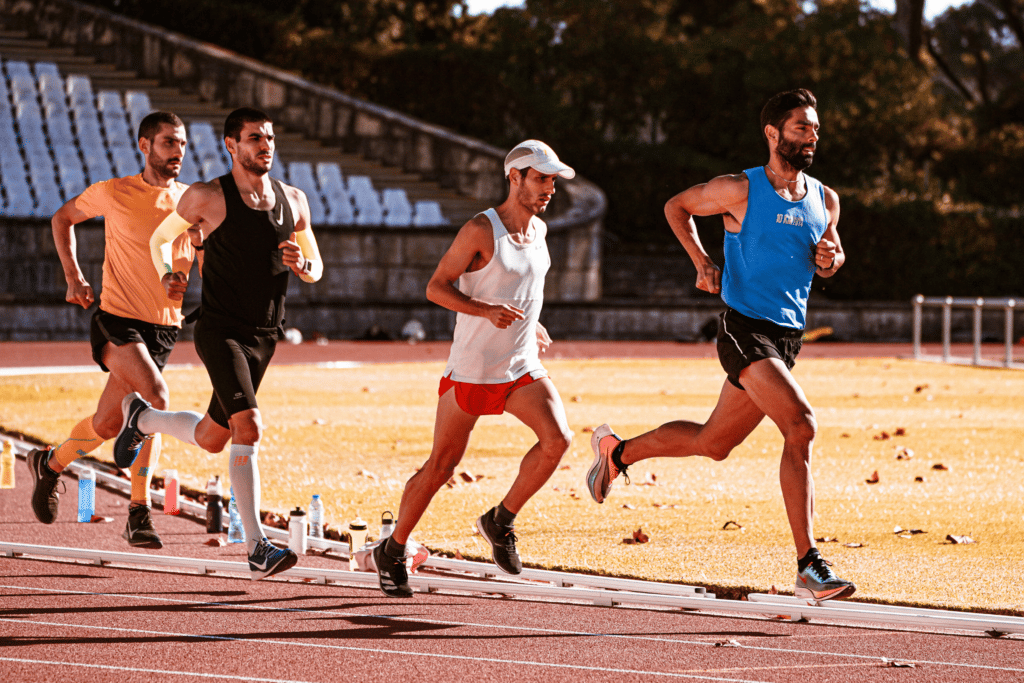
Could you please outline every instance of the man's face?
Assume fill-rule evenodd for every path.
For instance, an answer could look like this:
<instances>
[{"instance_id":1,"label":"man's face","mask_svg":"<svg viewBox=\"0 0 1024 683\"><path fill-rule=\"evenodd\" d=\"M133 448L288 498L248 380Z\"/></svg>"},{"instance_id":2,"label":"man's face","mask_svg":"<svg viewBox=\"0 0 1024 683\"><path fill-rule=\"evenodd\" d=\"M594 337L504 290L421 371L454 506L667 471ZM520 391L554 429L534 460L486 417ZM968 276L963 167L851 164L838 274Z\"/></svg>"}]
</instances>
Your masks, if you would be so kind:
<instances>
[{"instance_id":1,"label":"man's face","mask_svg":"<svg viewBox=\"0 0 1024 683\"><path fill-rule=\"evenodd\" d=\"M272 168L275 149L275 137L273 131L273 124L269 122L255 123L250 122L243 125L239 140L228 139L228 149L244 170L257 175L266 175Z\"/></svg>"},{"instance_id":2,"label":"man's face","mask_svg":"<svg viewBox=\"0 0 1024 683\"><path fill-rule=\"evenodd\" d=\"M530 210L533 215L539 215L545 211L555 191L555 181L557 174L544 175L532 168L524 170L514 170L513 173L518 173L520 178L518 184L513 183L512 187L516 198L522 206Z\"/></svg>"},{"instance_id":3,"label":"man's face","mask_svg":"<svg viewBox=\"0 0 1024 683\"><path fill-rule=\"evenodd\" d=\"M795 170L801 171L811 166L818 139L819 122L816 111L810 107L803 107L791 111L783 126L778 144L775 151L778 157L785 162Z\"/></svg>"},{"instance_id":4,"label":"man's face","mask_svg":"<svg viewBox=\"0 0 1024 683\"><path fill-rule=\"evenodd\" d=\"M151 140L144 138L140 141L140 146L146 158L146 164L159 176L167 180L177 178L180 172L187 144L186 132L184 127L163 123Z\"/></svg>"}]
</instances>

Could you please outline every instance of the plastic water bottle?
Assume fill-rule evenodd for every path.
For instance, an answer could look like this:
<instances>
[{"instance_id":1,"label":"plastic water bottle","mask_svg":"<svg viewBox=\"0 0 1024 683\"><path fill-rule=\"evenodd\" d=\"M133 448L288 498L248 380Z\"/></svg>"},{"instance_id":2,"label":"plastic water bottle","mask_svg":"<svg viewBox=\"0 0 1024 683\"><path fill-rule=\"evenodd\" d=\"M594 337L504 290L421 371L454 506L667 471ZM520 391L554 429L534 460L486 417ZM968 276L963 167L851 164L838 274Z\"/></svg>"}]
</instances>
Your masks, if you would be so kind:
<instances>
[{"instance_id":1,"label":"plastic water bottle","mask_svg":"<svg viewBox=\"0 0 1024 683\"><path fill-rule=\"evenodd\" d=\"M309 536L322 539L324 537L323 528L324 507L319 494L314 494L309 507L309 513L308 517L309 523Z\"/></svg>"},{"instance_id":2,"label":"plastic water bottle","mask_svg":"<svg viewBox=\"0 0 1024 683\"><path fill-rule=\"evenodd\" d=\"M365 544L368 530L368 526L366 522L357 516L357 518L351 521L348 528L350 541L349 545L350 549L350 558Z\"/></svg>"},{"instance_id":3,"label":"plastic water bottle","mask_svg":"<svg viewBox=\"0 0 1024 683\"><path fill-rule=\"evenodd\" d=\"M229 522L228 543L243 543L246 539L241 517L237 507L236 501L232 490L229 506Z\"/></svg>"},{"instance_id":4,"label":"plastic water bottle","mask_svg":"<svg viewBox=\"0 0 1024 683\"><path fill-rule=\"evenodd\" d=\"M15 488L15 456L12 443L4 439L3 444L2 453L0 453L0 488L7 489L11 489Z\"/></svg>"},{"instance_id":5,"label":"plastic water bottle","mask_svg":"<svg viewBox=\"0 0 1024 683\"><path fill-rule=\"evenodd\" d=\"M164 509L164 513L170 515L177 515L180 513L179 504L179 486L178 474L176 470L173 469L165 471L164 478L165 492Z\"/></svg>"},{"instance_id":6,"label":"plastic water bottle","mask_svg":"<svg viewBox=\"0 0 1024 683\"><path fill-rule=\"evenodd\" d=\"M307 547L307 517L305 512L297 506L290 512L289 525L289 548L297 554L302 555L306 553Z\"/></svg>"},{"instance_id":7,"label":"plastic water bottle","mask_svg":"<svg viewBox=\"0 0 1024 683\"><path fill-rule=\"evenodd\" d=\"M395 520L392 513L390 511L386 511L382 514L381 525L381 530L379 539L383 541L390 537L394 530L395 524Z\"/></svg>"},{"instance_id":8,"label":"plastic water bottle","mask_svg":"<svg viewBox=\"0 0 1024 683\"><path fill-rule=\"evenodd\" d=\"M223 505L222 501L223 495L222 488L219 476L215 476L208 484L207 489L207 507L206 511L207 533L221 533L223 530Z\"/></svg>"},{"instance_id":9,"label":"plastic water bottle","mask_svg":"<svg viewBox=\"0 0 1024 683\"><path fill-rule=\"evenodd\" d=\"M78 521L84 523L91 522L95 509L95 483L96 485L95 473L91 468L85 467L79 471L78 478L79 497L78 498Z\"/></svg>"}]
</instances>

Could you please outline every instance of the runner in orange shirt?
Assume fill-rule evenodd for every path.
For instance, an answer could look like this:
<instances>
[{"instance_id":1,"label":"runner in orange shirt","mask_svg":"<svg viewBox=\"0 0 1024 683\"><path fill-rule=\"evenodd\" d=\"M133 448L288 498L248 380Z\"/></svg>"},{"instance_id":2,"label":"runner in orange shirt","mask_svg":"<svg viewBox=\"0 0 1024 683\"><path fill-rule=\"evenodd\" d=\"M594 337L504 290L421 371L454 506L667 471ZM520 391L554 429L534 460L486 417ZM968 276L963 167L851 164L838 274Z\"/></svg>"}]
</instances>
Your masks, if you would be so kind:
<instances>
[{"instance_id":1,"label":"runner in orange shirt","mask_svg":"<svg viewBox=\"0 0 1024 683\"><path fill-rule=\"evenodd\" d=\"M74 225L101 215L105 218L105 252L100 303L91 320L92 358L109 374L95 413L75 425L68 439L56 447L29 451L28 462L34 476L33 511L41 523L52 524L58 515L60 474L72 461L91 452L118 433L123 421L121 399L125 394L136 390L155 405L167 407L169 392L161 373L182 326L181 302L169 299L158 277L153 272L149 243L152 233L175 208L187 185L177 182L186 146L186 129L174 113L154 112L143 118L138 133L138 144L147 161L141 174L95 183L65 204L51 219L54 239L68 285L66 300L87 309L94 303L94 291L78 264ZM151 519L149 486L160 454L159 434L147 443L130 468L132 489L128 520L123 535L131 546L156 549L163 546ZM187 232L172 244L175 269L187 273L196 254ZM188 283L178 283L183 294Z\"/></svg>"}]
</instances>

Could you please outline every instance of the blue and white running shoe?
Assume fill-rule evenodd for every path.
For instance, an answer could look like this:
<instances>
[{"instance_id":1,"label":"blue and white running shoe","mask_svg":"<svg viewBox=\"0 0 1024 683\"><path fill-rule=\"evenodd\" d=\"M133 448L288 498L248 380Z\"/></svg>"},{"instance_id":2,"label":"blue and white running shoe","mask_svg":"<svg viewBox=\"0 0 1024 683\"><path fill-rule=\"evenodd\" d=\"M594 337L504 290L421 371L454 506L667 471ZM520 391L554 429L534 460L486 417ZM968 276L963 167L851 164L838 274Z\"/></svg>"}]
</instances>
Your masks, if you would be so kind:
<instances>
[{"instance_id":1,"label":"blue and white running shoe","mask_svg":"<svg viewBox=\"0 0 1024 683\"><path fill-rule=\"evenodd\" d=\"M831 568L831 563L824 559L815 549L810 562L804 570L798 572L795 584L795 596L801 598L810 598L817 601L844 598L853 595L856 589L852 582L838 578Z\"/></svg>"},{"instance_id":2,"label":"blue and white running shoe","mask_svg":"<svg viewBox=\"0 0 1024 683\"><path fill-rule=\"evenodd\" d=\"M248 557L252 580L259 580L286 570L295 565L298 559L296 553L289 549L276 547L264 537L256 546L252 553Z\"/></svg>"},{"instance_id":3,"label":"blue and white running shoe","mask_svg":"<svg viewBox=\"0 0 1024 683\"><path fill-rule=\"evenodd\" d=\"M141 397L140 393L134 392L124 397L122 404L123 423L114 443L113 452L116 465L121 468L129 468L137 457L145 440L149 437L140 431L137 425L140 414L146 409L150 407L150 403Z\"/></svg>"}]
</instances>

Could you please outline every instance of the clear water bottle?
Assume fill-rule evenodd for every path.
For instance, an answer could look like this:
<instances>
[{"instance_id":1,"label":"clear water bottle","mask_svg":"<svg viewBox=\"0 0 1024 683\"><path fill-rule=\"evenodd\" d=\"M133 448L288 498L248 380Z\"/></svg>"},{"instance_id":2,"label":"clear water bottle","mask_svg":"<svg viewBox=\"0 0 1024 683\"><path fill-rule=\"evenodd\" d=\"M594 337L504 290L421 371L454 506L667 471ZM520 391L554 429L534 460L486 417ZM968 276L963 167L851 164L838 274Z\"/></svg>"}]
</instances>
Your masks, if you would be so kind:
<instances>
[{"instance_id":1,"label":"clear water bottle","mask_svg":"<svg viewBox=\"0 0 1024 683\"><path fill-rule=\"evenodd\" d=\"M381 525L380 540L384 540L391 536L394 530L395 524L395 520L391 511L386 511L382 514Z\"/></svg>"},{"instance_id":2,"label":"clear water bottle","mask_svg":"<svg viewBox=\"0 0 1024 683\"><path fill-rule=\"evenodd\" d=\"M314 494L310 503L308 516L309 524L309 536L315 538L324 538L323 527L324 509L323 504L319 494Z\"/></svg>"},{"instance_id":3,"label":"clear water bottle","mask_svg":"<svg viewBox=\"0 0 1024 683\"><path fill-rule=\"evenodd\" d=\"M241 543L245 542L245 534L240 514L238 510L234 494L232 489L229 507L229 522L228 543Z\"/></svg>"},{"instance_id":4,"label":"clear water bottle","mask_svg":"<svg viewBox=\"0 0 1024 683\"><path fill-rule=\"evenodd\" d=\"M95 509L95 488L96 482L95 473L90 467L85 467L79 471L78 478L78 486L79 490L78 501L78 521L84 523L91 522Z\"/></svg>"}]
</instances>

